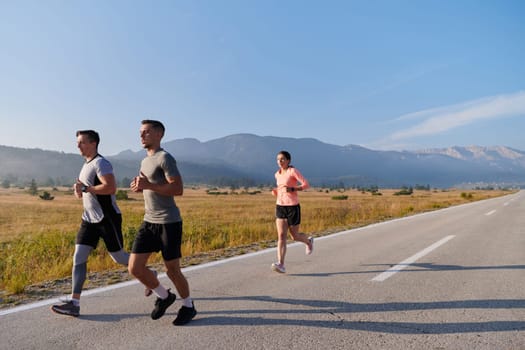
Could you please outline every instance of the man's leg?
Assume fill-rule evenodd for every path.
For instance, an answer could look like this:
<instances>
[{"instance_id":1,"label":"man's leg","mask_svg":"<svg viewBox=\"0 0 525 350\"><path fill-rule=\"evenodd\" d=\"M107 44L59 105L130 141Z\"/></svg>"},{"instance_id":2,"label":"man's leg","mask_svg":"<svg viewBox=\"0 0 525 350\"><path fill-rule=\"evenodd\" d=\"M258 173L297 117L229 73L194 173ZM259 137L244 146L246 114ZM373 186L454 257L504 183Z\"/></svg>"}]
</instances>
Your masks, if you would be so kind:
<instances>
[{"instance_id":1,"label":"man's leg","mask_svg":"<svg viewBox=\"0 0 525 350\"><path fill-rule=\"evenodd\" d=\"M129 258L128 272L136 278L143 284L147 287L153 290L158 287L160 283L153 271L149 270L146 265L151 253L132 253Z\"/></svg>"},{"instance_id":2,"label":"man's leg","mask_svg":"<svg viewBox=\"0 0 525 350\"><path fill-rule=\"evenodd\" d=\"M122 222L122 216L119 214L114 215L106 215L100 224L100 234L112 259L117 263L122 265L129 266L129 253L124 250L123 241L122 228L121 230Z\"/></svg>"},{"instance_id":3,"label":"man's leg","mask_svg":"<svg viewBox=\"0 0 525 350\"><path fill-rule=\"evenodd\" d=\"M173 259L169 261L165 261L165 265L167 269L167 275L173 283L177 291L182 299L188 298L190 294L189 289L189 285L187 281L180 268L180 260L178 257L177 259Z\"/></svg>"},{"instance_id":4,"label":"man's leg","mask_svg":"<svg viewBox=\"0 0 525 350\"><path fill-rule=\"evenodd\" d=\"M129 263L130 254L121 249L122 250L111 252L110 250L109 254L113 261L117 263L128 267Z\"/></svg>"},{"instance_id":5,"label":"man's leg","mask_svg":"<svg viewBox=\"0 0 525 350\"><path fill-rule=\"evenodd\" d=\"M128 269L129 273L131 274L141 281L145 286L153 291L158 297L155 303L155 307L151 314L151 318L155 320L163 316L166 310L176 299L175 294L169 292L159 281L155 273L146 267L147 260L152 253L132 253L130 257Z\"/></svg>"},{"instance_id":6,"label":"man's leg","mask_svg":"<svg viewBox=\"0 0 525 350\"><path fill-rule=\"evenodd\" d=\"M87 262L90 252L94 249L90 245L76 244L73 260L72 277L72 293L71 300L59 305L54 305L50 308L55 312L61 314L73 316L79 316L80 306L80 297L87 274Z\"/></svg>"},{"instance_id":7,"label":"man's leg","mask_svg":"<svg viewBox=\"0 0 525 350\"><path fill-rule=\"evenodd\" d=\"M187 281L180 268L180 259L176 258L165 262L166 267L168 276L175 286L177 290L182 299L183 306L179 310L176 318L173 322L174 325L179 326L186 324L192 320L197 313L193 301L190 296L189 285Z\"/></svg>"},{"instance_id":8,"label":"man's leg","mask_svg":"<svg viewBox=\"0 0 525 350\"><path fill-rule=\"evenodd\" d=\"M87 273L87 262L89 255L93 249L91 246L77 244L75 247L75 251L73 260L72 277L72 299L79 300L83 285L86 279Z\"/></svg>"}]
</instances>

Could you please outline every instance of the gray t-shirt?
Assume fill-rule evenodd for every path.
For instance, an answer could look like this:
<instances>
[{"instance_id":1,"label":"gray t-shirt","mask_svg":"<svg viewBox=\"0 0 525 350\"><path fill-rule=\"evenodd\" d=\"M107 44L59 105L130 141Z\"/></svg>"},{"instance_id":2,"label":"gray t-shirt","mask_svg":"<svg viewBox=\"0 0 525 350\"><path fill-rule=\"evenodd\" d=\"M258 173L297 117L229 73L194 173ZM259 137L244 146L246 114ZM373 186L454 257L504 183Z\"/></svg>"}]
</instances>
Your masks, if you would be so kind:
<instances>
[{"instance_id":1,"label":"gray t-shirt","mask_svg":"<svg viewBox=\"0 0 525 350\"><path fill-rule=\"evenodd\" d=\"M173 196L165 196L150 190L143 190L143 194L145 202L145 210L144 221L156 224L164 224L182 221L179 209L176 205L175 200ZM179 177L180 175L174 158L167 152L160 148L156 153L143 159L141 163L141 167L140 171L144 174L151 183L158 184L167 184L167 177Z\"/></svg>"}]
</instances>

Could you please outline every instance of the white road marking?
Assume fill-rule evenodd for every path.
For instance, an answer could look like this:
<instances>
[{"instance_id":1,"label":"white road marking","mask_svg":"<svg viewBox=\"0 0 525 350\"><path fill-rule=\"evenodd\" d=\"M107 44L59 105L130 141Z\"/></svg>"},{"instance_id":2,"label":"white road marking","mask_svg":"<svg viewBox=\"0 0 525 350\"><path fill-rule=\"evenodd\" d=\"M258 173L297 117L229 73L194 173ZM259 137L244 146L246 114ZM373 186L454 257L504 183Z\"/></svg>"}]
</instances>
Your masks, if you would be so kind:
<instances>
[{"instance_id":1,"label":"white road marking","mask_svg":"<svg viewBox=\"0 0 525 350\"><path fill-rule=\"evenodd\" d=\"M445 237L439 241L426 248L412 256L398 264L373 278L371 281L375 281L380 282L384 281L398 272L404 269L422 257L426 255L437 248L445 243L455 237L454 235L450 235Z\"/></svg>"},{"instance_id":2,"label":"white road marking","mask_svg":"<svg viewBox=\"0 0 525 350\"><path fill-rule=\"evenodd\" d=\"M489 216L495 213L496 211L497 210L493 210L488 212L484 215Z\"/></svg>"}]
</instances>

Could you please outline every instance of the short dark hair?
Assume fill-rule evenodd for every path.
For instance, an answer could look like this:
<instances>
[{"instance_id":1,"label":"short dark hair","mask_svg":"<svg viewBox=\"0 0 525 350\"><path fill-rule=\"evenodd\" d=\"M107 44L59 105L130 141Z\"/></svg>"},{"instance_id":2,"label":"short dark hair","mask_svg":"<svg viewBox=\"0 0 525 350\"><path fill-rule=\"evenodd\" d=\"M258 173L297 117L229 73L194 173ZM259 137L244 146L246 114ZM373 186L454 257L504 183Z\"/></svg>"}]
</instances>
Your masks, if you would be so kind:
<instances>
[{"instance_id":1,"label":"short dark hair","mask_svg":"<svg viewBox=\"0 0 525 350\"><path fill-rule=\"evenodd\" d=\"M100 140L99 134L96 131L92 130L80 130L76 132L76 136L78 137L80 135L86 135L90 142L95 142L97 147L98 147Z\"/></svg>"},{"instance_id":2,"label":"short dark hair","mask_svg":"<svg viewBox=\"0 0 525 350\"><path fill-rule=\"evenodd\" d=\"M143 125L147 124L151 125L154 129L161 130L163 135L164 135L165 131L165 127L164 126L160 121L147 119L146 120L142 120L141 124Z\"/></svg>"},{"instance_id":3,"label":"short dark hair","mask_svg":"<svg viewBox=\"0 0 525 350\"><path fill-rule=\"evenodd\" d=\"M284 150L281 151L277 154L279 154L283 156L288 160L291 161L291 156L289 152Z\"/></svg>"}]
</instances>

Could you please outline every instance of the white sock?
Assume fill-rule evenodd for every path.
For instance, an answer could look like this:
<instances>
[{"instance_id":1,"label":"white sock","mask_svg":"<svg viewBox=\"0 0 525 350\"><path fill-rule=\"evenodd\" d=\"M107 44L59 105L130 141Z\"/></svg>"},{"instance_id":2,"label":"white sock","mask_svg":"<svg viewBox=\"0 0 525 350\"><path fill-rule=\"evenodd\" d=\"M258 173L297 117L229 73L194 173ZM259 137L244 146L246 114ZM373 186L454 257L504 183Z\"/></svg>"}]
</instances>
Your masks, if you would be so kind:
<instances>
[{"instance_id":1,"label":"white sock","mask_svg":"<svg viewBox=\"0 0 525 350\"><path fill-rule=\"evenodd\" d=\"M71 300L74 306L79 306L80 304L80 299L78 299L72 298Z\"/></svg>"},{"instance_id":2,"label":"white sock","mask_svg":"<svg viewBox=\"0 0 525 350\"><path fill-rule=\"evenodd\" d=\"M160 283L159 286L154 289L153 290L153 291L158 297L162 299L166 299L168 296L168 292Z\"/></svg>"},{"instance_id":3,"label":"white sock","mask_svg":"<svg viewBox=\"0 0 525 350\"><path fill-rule=\"evenodd\" d=\"M182 302L183 306L190 308L194 307L193 306L192 300L191 297L187 297L187 298L182 299Z\"/></svg>"}]
</instances>

